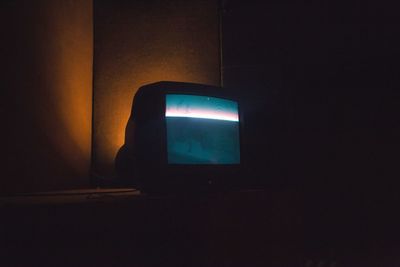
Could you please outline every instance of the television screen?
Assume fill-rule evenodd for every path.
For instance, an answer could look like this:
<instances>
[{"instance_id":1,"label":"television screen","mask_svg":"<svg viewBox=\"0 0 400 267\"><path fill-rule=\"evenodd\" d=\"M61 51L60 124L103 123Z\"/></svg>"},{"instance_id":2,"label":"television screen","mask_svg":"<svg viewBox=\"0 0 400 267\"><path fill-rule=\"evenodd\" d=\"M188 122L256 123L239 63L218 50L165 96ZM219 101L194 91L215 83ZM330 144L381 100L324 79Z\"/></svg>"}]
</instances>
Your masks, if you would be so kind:
<instances>
[{"instance_id":1,"label":"television screen","mask_svg":"<svg viewBox=\"0 0 400 267\"><path fill-rule=\"evenodd\" d=\"M181 94L166 94L166 108L165 112L167 136L167 152L169 164L240 164L240 159L239 115L238 108L238 103L234 101L222 98L197 95Z\"/></svg>"}]
</instances>

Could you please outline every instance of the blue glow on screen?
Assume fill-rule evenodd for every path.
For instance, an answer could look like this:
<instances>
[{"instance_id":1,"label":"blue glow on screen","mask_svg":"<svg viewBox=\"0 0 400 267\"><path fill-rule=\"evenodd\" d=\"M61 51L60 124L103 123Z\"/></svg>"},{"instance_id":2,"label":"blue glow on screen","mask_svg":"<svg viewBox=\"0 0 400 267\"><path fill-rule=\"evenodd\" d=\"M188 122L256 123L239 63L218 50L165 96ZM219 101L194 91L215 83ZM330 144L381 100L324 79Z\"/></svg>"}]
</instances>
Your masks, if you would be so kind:
<instances>
[{"instance_id":1,"label":"blue glow on screen","mask_svg":"<svg viewBox=\"0 0 400 267\"><path fill-rule=\"evenodd\" d=\"M239 117L237 102L225 99L205 96L177 94L168 94L166 97L166 111L165 111L167 130L167 139L168 163L173 164L240 164L240 158Z\"/></svg>"}]
</instances>

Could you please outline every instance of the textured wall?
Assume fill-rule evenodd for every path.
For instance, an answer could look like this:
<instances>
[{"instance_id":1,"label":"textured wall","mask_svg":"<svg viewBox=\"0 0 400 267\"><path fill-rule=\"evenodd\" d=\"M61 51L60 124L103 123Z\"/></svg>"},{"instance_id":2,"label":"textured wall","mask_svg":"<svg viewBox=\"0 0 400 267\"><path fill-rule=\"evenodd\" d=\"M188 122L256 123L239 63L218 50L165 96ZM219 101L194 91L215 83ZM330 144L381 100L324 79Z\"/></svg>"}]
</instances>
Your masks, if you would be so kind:
<instances>
[{"instance_id":1,"label":"textured wall","mask_svg":"<svg viewBox=\"0 0 400 267\"><path fill-rule=\"evenodd\" d=\"M133 97L137 88L144 84L162 80L169 80L195 82L218 85L220 76L219 67L218 10L218 4L216 0L181 0L163 1L159 0L139 1L107 1L94 1L95 40L94 73L94 102L93 169L95 173L105 176L112 174L114 158L118 149L123 143L124 131L129 115Z\"/></svg>"},{"instance_id":2,"label":"textured wall","mask_svg":"<svg viewBox=\"0 0 400 267\"><path fill-rule=\"evenodd\" d=\"M304 239L303 246L311 260L303 266L318 266L318 260L325 260L325 265L332 258L338 258L350 251L352 257L368 258L371 253L351 249L352 237L371 251L385 251L385 263L393 259L390 251L397 247L398 230L388 222L398 222L394 211L400 202L398 191L399 186L400 136L399 112L400 94L399 64L400 56L400 20L394 3L371 1L334 1L324 2L227 0L224 5L222 38L223 42L223 81L226 86L245 88L251 93L249 109L251 116L246 119L246 133L250 135L248 148L253 156L254 171L258 173L263 182L287 180L286 185L298 185L304 201Z\"/></svg>"},{"instance_id":3,"label":"textured wall","mask_svg":"<svg viewBox=\"0 0 400 267\"><path fill-rule=\"evenodd\" d=\"M3 1L1 5L0 26L2 34L2 42L0 50L1 65L1 98L0 119L2 124L1 137L2 142L0 192L13 192L70 188L87 185L89 180L91 134L93 31L92 0L86 0L40 0L38 1Z\"/></svg>"},{"instance_id":4,"label":"textured wall","mask_svg":"<svg viewBox=\"0 0 400 267\"><path fill-rule=\"evenodd\" d=\"M371 182L382 176L395 178L398 169L393 162L400 160L397 152L400 142L395 137L399 133L397 104L400 96L398 88L400 83L399 74L400 45L399 32L400 20L392 4L369 1L332 2L326 3L318 2L306 3L295 1L250 1L231 0L225 1L222 19L223 60L222 67L224 86L243 88L250 92L248 109L253 115L246 122L251 135L249 147L254 156L263 153L264 157L254 157L261 169L260 173L264 174L265 166L262 162L270 162L268 170L278 177L285 176L296 181L315 179L312 184L327 183L321 177L329 176L332 181L344 180L364 184L367 176Z\"/></svg>"}]
</instances>

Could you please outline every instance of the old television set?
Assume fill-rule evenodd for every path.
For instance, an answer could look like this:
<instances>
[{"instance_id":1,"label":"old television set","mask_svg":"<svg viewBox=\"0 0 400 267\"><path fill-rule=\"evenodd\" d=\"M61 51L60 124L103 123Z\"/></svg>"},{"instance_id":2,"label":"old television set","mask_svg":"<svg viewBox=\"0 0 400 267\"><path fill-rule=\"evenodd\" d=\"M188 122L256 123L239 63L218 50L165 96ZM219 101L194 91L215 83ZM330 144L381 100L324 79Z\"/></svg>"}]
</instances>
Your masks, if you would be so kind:
<instances>
[{"instance_id":1,"label":"old television set","mask_svg":"<svg viewBox=\"0 0 400 267\"><path fill-rule=\"evenodd\" d=\"M243 155L241 139L241 134L243 130L243 119L240 100L232 91L219 87L200 84L177 82L158 82L140 87L134 97L131 113L125 132L125 142L116 156L115 165L119 183L125 185L132 186L146 192L175 192L225 190L237 187L240 183L240 178L243 162Z\"/></svg>"}]
</instances>

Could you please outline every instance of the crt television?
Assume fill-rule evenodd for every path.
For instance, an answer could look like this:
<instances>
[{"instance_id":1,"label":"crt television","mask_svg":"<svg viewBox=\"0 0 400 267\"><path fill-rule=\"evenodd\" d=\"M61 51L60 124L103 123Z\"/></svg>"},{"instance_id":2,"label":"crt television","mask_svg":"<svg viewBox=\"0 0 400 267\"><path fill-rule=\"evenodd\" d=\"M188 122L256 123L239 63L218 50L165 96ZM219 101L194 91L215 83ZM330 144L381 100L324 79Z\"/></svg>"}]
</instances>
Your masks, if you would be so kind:
<instances>
[{"instance_id":1,"label":"crt television","mask_svg":"<svg viewBox=\"0 0 400 267\"><path fill-rule=\"evenodd\" d=\"M241 134L243 130L243 124L240 101L234 93L224 88L200 84L176 82L158 82L140 87L134 98L130 117L127 124L125 134L125 142L116 156L115 165L119 183L130 186L134 186L142 191L152 192L174 192L220 190L226 190L239 185L243 155L241 144Z\"/></svg>"}]
</instances>

